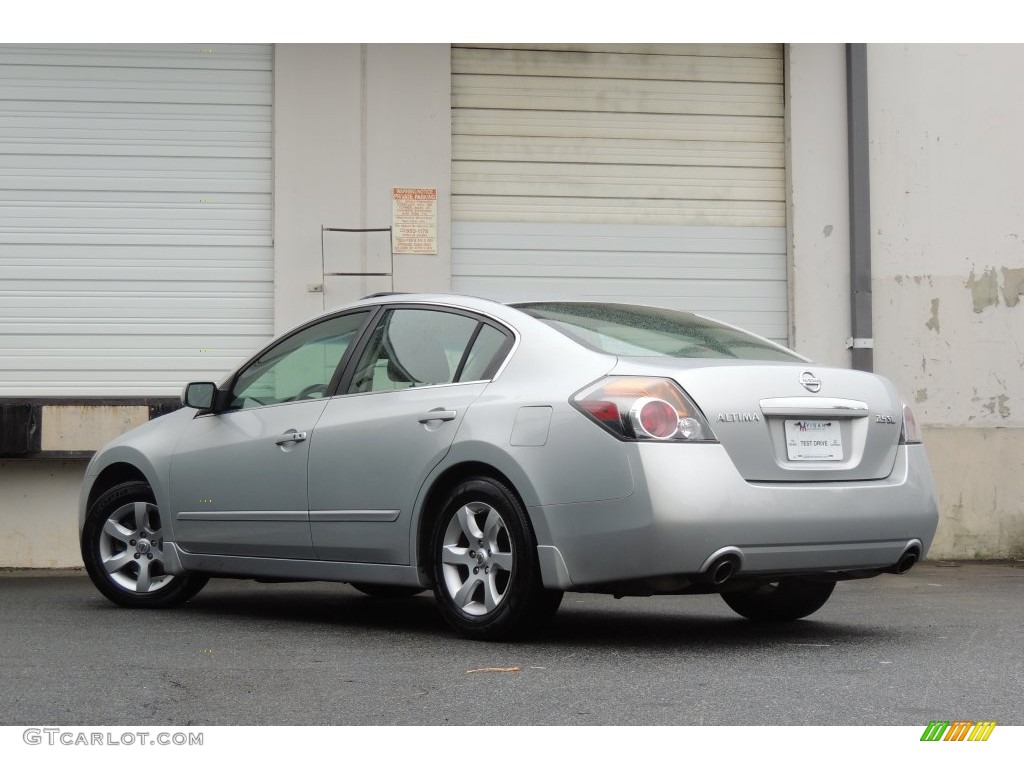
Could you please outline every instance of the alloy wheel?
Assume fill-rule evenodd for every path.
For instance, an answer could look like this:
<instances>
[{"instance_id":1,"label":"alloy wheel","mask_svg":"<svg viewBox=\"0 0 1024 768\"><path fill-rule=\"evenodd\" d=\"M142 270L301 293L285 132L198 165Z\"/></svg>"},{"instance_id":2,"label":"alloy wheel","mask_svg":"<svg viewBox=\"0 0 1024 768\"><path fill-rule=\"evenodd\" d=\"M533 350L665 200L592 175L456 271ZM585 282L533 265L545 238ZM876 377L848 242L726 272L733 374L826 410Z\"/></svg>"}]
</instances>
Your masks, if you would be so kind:
<instances>
[{"instance_id":1,"label":"alloy wheel","mask_svg":"<svg viewBox=\"0 0 1024 768\"><path fill-rule=\"evenodd\" d=\"M469 502L459 508L451 518L443 535L441 557L444 586L455 605L468 615L483 616L497 609L506 597L514 575L515 553L506 523L499 511L485 501Z\"/></svg>"},{"instance_id":2,"label":"alloy wheel","mask_svg":"<svg viewBox=\"0 0 1024 768\"><path fill-rule=\"evenodd\" d=\"M133 608L165 608L183 603L199 592L209 579L205 574L182 571L178 562L173 569L168 556L172 545L165 539L166 535L153 491L147 482L136 480L128 480L108 488L90 504L81 533L81 553L88 575L100 592L115 604Z\"/></svg>"},{"instance_id":3,"label":"alloy wheel","mask_svg":"<svg viewBox=\"0 0 1024 768\"><path fill-rule=\"evenodd\" d=\"M173 576L165 572L162 546L163 538L158 509L154 504L142 501L134 501L116 508L103 523L98 542L101 563L111 581L127 591L144 594L156 591L171 581Z\"/></svg>"}]
</instances>

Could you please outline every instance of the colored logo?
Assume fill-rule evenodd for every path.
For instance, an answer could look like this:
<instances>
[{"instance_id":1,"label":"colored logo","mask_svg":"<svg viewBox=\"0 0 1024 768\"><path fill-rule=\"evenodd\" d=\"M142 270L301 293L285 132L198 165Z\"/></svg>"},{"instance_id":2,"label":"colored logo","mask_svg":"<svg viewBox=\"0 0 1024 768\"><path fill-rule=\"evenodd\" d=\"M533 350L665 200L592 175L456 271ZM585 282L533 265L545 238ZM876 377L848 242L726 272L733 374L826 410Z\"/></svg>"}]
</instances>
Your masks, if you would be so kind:
<instances>
[{"instance_id":1,"label":"colored logo","mask_svg":"<svg viewBox=\"0 0 1024 768\"><path fill-rule=\"evenodd\" d=\"M832 426L832 422L796 422L795 426L798 428L799 432L816 431L824 431L830 429Z\"/></svg>"},{"instance_id":2,"label":"colored logo","mask_svg":"<svg viewBox=\"0 0 1024 768\"><path fill-rule=\"evenodd\" d=\"M997 724L996 721L930 721L921 737L920 741L987 741Z\"/></svg>"}]
</instances>

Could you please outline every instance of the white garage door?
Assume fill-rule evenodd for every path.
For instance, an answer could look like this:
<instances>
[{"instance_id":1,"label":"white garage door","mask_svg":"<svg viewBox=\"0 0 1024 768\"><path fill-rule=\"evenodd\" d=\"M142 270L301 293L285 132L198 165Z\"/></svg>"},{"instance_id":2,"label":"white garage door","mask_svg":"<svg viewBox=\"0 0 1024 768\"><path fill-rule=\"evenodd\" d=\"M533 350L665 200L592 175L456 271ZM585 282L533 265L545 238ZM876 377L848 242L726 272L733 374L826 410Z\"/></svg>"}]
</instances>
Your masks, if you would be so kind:
<instances>
[{"instance_id":1,"label":"white garage door","mask_svg":"<svg viewBox=\"0 0 1024 768\"><path fill-rule=\"evenodd\" d=\"M4 45L0 53L0 395L175 395L187 379L218 377L271 335L273 322L273 260L271 234L271 108L272 52L271 46L82 46Z\"/></svg>"},{"instance_id":2,"label":"white garage door","mask_svg":"<svg viewBox=\"0 0 1024 768\"><path fill-rule=\"evenodd\" d=\"M457 291L505 300L558 297L649 303L707 313L783 342L789 337L786 272L784 112L782 47L774 45L593 45L585 46L453 46L453 287Z\"/></svg>"}]
</instances>

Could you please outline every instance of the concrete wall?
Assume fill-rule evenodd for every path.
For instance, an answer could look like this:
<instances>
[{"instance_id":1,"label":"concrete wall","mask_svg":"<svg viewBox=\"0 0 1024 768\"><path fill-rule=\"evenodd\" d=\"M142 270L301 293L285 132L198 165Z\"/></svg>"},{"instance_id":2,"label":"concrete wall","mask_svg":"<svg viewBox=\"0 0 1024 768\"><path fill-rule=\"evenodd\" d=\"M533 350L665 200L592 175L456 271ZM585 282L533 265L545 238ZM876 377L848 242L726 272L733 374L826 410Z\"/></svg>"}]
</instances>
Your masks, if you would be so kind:
<instances>
[{"instance_id":1,"label":"concrete wall","mask_svg":"<svg viewBox=\"0 0 1024 768\"><path fill-rule=\"evenodd\" d=\"M451 192L450 47L446 45L279 45L275 47L274 144L275 329L283 331L319 312L376 291L448 291L450 287ZM388 234L321 233L321 227L349 229L384 228L392 224L392 187L430 187L438 190L438 255L395 255L392 269ZM393 277L326 277L323 272L393 272Z\"/></svg>"},{"instance_id":2,"label":"concrete wall","mask_svg":"<svg viewBox=\"0 0 1024 768\"><path fill-rule=\"evenodd\" d=\"M932 556L987 557L1024 556L1024 203L1024 149L1019 132L1024 122L1024 80L1016 76L1024 59L1024 46L874 45L868 47L876 369L893 380L911 401L920 422L926 425L929 451L942 496L942 520Z\"/></svg>"},{"instance_id":3,"label":"concrete wall","mask_svg":"<svg viewBox=\"0 0 1024 768\"><path fill-rule=\"evenodd\" d=\"M82 566L77 535L78 495L86 464L85 460L0 460L0 567L66 568Z\"/></svg>"}]
</instances>

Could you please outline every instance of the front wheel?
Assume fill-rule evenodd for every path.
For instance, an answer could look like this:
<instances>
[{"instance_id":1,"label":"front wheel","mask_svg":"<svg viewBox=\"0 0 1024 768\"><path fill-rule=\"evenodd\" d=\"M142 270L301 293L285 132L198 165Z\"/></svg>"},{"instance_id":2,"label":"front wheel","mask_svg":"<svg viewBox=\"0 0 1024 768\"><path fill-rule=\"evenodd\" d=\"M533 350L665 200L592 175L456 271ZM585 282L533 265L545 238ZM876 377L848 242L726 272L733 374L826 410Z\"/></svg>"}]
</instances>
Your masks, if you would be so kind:
<instances>
[{"instance_id":1,"label":"front wheel","mask_svg":"<svg viewBox=\"0 0 1024 768\"><path fill-rule=\"evenodd\" d=\"M82 532L81 553L88 574L98 590L114 603L127 607L169 607L190 599L204 586L208 579L198 574L171 574L165 569L164 552L164 530L153 492L147 483L140 481L129 481L113 487L101 495L89 509Z\"/></svg>"},{"instance_id":2,"label":"front wheel","mask_svg":"<svg viewBox=\"0 0 1024 768\"><path fill-rule=\"evenodd\" d=\"M562 592L544 589L541 579L535 540L526 513L515 495L500 482L486 477L476 477L460 483L448 497L433 532L432 549L436 599L446 621L461 634L477 639L494 640L523 636L537 630L555 614L562 598Z\"/></svg>"},{"instance_id":3,"label":"front wheel","mask_svg":"<svg viewBox=\"0 0 1024 768\"><path fill-rule=\"evenodd\" d=\"M835 581L811 581L794 578L786 578L779 581L746 590L731 592L722 592L721 596L728 606L741 616L756 621L788 621L800 619L812 614L822 607L830 597L835 587Z\"/></svg>"}]
</instances>

